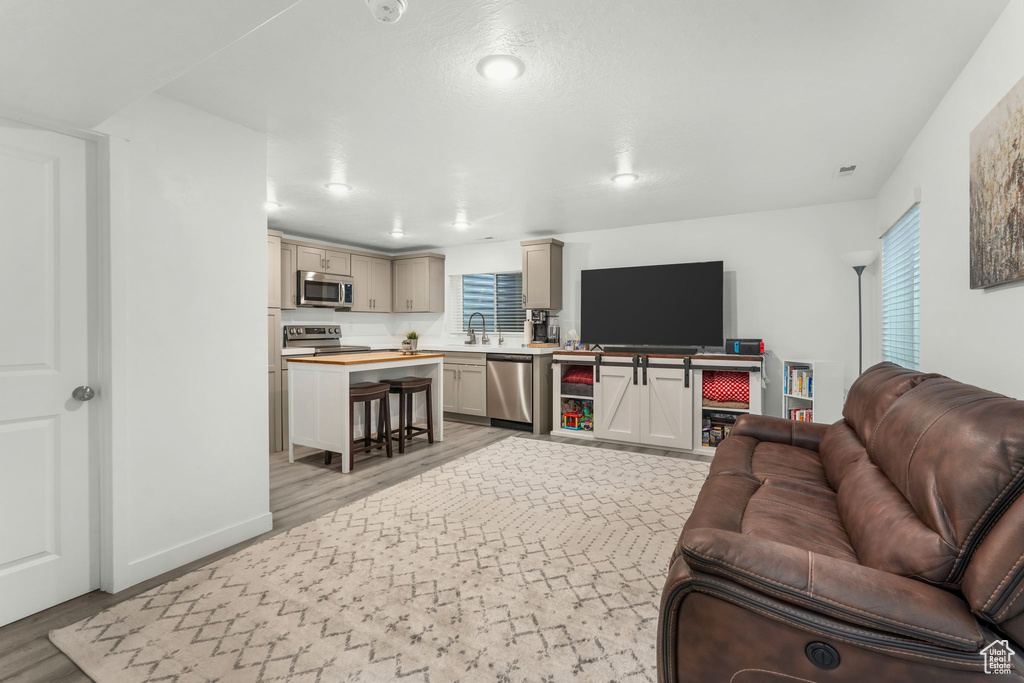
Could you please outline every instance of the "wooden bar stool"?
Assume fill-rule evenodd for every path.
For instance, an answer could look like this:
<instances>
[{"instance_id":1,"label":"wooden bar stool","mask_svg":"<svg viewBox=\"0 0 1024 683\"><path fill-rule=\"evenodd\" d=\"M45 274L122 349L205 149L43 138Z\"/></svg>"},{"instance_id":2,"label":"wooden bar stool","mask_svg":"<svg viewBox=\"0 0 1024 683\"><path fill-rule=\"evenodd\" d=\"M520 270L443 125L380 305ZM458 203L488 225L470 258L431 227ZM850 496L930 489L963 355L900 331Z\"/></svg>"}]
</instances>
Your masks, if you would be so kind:
<instances>
[{"instance_id":1,"label":"wooden bar stool","mask_svg":"<svg viewBox=\"0 0 1024 683\"><path fill-rule=\"evenodd\" d=\"M349 433L352 440L351 453L351 463L354 469L354 456L357 452L364 453L377 448L385 448L388 459L394 456L390 435L391 431L389 390L389 384L374 382L351 384L349 404ZM356 403L365 403L363 438L356 440L354 436L354 408ZM379 401L376 444L371 437L372 401ZM332 452L325 451L325 463L329 465L332 460Z\"/></svg>"},{"instance_id":2,"label":"wooden bar stool","mask_svg":"<svg viewBox=\"0 0 1024 683\"><path fill-rule=\"evenodd\" d=\"M391 394L398 394L399 400L399 427L396 431L399 444L399 453L404 455L406 439L418 435L427 433L429 443L434 443L433 426L432 385L432 379L428 377L409 377L382 380L389 385ZM426 392L427 428L413 426L413 395L421 392Z\"/></svg>"}]
</instances>

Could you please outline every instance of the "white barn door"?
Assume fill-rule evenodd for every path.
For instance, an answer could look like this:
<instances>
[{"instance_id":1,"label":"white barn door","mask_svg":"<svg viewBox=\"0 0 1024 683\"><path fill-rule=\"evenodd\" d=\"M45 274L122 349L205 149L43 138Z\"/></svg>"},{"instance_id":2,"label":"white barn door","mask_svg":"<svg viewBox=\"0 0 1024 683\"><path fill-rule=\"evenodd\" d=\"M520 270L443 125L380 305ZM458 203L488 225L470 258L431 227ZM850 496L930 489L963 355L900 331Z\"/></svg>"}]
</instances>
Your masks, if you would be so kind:
<instances>
[{"instance_id":1,"label":"white barn door","mask_svg":"<svg viewBox=\"0 0 1024 683\"><path fill-rule=\"evenodd\" d=\"M99 587L98 524L95 501L96 471L90 464L89 402L71 397L76 387L89 384L89 230L95 208L89 196L95 177L94 143L0 119L0 350L0 626Z\"/></svg>"}]
</instances>

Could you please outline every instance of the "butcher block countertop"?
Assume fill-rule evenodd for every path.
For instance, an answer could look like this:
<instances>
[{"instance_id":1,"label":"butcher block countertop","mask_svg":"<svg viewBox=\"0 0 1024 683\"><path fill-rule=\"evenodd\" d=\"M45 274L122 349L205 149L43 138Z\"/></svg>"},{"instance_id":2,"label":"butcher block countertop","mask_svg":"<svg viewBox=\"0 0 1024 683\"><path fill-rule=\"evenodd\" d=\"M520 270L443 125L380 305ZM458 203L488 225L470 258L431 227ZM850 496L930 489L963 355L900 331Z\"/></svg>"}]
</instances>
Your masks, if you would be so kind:
<instances>
[{"instance_id":1,"label":"butcher block countertop","mask_svg":"<svg viewBox=\"0 0 1024 683\"><path fill-rule=\"evenodd\" d=\"M293 358L284 358L290 363L307 363L337 365L352 365L376 363L399 363L405 361L411 361L429 358L444 358L444 353L420 353L409 355L398 352L388 352L351 353L334 355Z\"/></svg>"}]
</instances>

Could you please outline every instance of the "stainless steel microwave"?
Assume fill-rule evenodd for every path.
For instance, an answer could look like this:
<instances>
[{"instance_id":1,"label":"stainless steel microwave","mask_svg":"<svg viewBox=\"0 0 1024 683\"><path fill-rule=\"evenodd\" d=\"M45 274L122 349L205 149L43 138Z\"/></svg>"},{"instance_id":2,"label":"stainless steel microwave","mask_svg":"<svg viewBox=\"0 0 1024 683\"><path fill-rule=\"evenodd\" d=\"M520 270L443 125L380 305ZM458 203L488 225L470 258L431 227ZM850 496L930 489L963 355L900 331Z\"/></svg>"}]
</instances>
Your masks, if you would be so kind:
<instances>
[{"instance_id":1,"label":"stainless steel microwave","mask_svg":"<svg viewBox=\"0 0 1024 683\"><path fill-rule=\"evenodd\" d=\"M353 304L353 278L346 276L341 276L309 271L297 271L297 305L303 307L351 308Z\"/></svg>"}]
</instances>

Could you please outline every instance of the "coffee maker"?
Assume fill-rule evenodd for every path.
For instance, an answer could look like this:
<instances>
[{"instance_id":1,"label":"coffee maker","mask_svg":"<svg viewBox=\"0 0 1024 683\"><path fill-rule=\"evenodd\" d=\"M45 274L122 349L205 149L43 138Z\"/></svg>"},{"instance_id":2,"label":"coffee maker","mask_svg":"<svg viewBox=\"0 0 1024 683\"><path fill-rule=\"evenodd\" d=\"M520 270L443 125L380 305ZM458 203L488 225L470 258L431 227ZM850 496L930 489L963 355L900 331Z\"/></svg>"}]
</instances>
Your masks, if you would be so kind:
<instances>
[{"instance_id":1,"label":"coffee maker","mask_svg":"<svg viewBox=\"0 0 1024 683\"><path fill-rule=\"evenodd\" d=\"M530 310L530 319L532 326L532 334L531 343L548 343L548 328L549 310Z\"/></svg>"}]
</instances>

